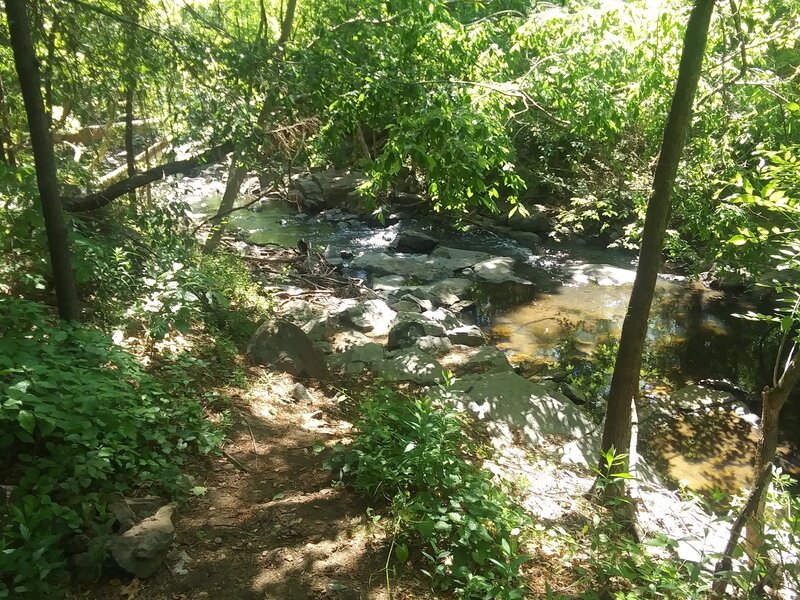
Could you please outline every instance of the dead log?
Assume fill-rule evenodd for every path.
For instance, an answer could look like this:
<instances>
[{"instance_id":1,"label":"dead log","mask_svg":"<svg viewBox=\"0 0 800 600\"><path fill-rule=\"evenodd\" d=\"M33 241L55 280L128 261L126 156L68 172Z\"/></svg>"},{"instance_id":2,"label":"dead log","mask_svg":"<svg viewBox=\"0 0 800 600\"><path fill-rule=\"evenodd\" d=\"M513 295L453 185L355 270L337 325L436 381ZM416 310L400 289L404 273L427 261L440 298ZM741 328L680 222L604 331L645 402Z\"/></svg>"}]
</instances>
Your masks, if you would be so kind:
<instances>
[{"instance_id":1,"label":"dead log","mask_svg":"<svg viewBox=\"0 0 800 600\"><path fill-rule=\"evenodd\" d=\"M111 185L102 190L80 197L65 199L63 201L65 209L69 212L88 212L105 206L114 200L135 190L170 175L184 174L198 167L220 161L235 148L230 140L201 154L185 160L166 163L142 172Z\"/></svg>"}]
</instances>

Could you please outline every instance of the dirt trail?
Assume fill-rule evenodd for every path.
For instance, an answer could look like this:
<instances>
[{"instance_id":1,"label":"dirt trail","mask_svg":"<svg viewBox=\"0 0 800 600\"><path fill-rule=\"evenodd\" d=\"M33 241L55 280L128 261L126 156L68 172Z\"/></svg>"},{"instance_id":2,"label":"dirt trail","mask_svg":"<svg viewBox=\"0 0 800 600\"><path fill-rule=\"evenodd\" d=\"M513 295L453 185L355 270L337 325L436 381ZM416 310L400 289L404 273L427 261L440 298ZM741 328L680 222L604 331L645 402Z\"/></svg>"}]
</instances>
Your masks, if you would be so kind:
<instances>
[{"instance_id":1,"label":"dirt trail","mask_svg":"<svg viewBox=\"0 0 800 600\"><path fill-rule=\"evenodd\" d=\"M342 486L333 486L331 473L321 467L331 445L350 435L350 426L331 394L309 386L310 401L293 399L294 381L288 376L253 370L253 384L247 392L233 394L231 407L232 425L224 450L227 456L207 458L191 470L199 486L206 487L208 492L179 509L175 520L176 538L164 567L149 580L113 579L97 585L81 598L176 599L265 599L284 600L330 598L349 600L381 600L386 598L384 566L388 544L381 528L369 521L364 500ZM411 593L393 588L392 599L409 598Z\"/></svg>"}]
</instances>

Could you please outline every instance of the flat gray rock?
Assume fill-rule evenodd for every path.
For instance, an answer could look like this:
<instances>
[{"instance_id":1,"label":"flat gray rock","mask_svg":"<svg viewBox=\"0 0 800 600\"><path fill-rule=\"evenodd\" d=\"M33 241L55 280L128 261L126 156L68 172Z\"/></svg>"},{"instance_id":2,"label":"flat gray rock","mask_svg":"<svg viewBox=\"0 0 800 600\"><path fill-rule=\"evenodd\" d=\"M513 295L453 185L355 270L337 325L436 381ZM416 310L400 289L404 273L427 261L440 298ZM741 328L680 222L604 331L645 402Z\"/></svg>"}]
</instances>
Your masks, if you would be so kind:
<instances>
[{"instance_id":1,"label":"flat gray rock","mask_svg":"<svg viewBox=\"0 0 800 600\"><path fill-rule=\"evenodd\" d=\"M457 344L469 346L481 346L485 344L486 340L482 331L479 327L472 325L464 325L447 330L447 336L453 344Z\"/></svg>"},{"instance_id":2,"label":"flat gray rock","mask_svg":"<svg viewBox=\"0 0 800 600\"><path fill-rule=\"evenodd\" d=\"M472 356L458 370L459 374L479 374L502 373L513 372L513 368L504 353L493 346L485 346L479 350Z\"/></svg>"},{"instance_id":3,"label":"flat gray rock","mask_svg":"<svg viewBox=\"0 0 800 600\"><path fill-rule=\"evenodd\" d=\"M493 283L513 282L531 285L531 282L515 275L513 268L515 263L514 259L507 257L494 257L476 264L471 267L475 275L486 281Z\"/></svg>"},{"instance_id":4,"label":"flat gray rock","mask_svg":"<svg viewBox=\"0 0 800 600\"><path fill-rule=\"evenodd\" d=\"M550 435L565 438L560 444L563 461L581 464L595 464L599 455L600 429L567 398L562 394L530 381L512 372L469 375L460 378L444 392L435 391L431 393L488 423L490 431L503 438L513 429L520 430L531 443L540 446Z\"/></svg>"},{"instance_id":5,"label":"flat gray rock","mask_svg":"<svg viewBox=\"0 0 800 600\"><path fill-rule=\"evenodd\" d=\"M440 363L434 358L417 348L407 348L389 354L385 359L376 366L375 373L390 382L409 382L421 385L433 385L443 380L443 369Z\"/></svg>"}]
</instances>

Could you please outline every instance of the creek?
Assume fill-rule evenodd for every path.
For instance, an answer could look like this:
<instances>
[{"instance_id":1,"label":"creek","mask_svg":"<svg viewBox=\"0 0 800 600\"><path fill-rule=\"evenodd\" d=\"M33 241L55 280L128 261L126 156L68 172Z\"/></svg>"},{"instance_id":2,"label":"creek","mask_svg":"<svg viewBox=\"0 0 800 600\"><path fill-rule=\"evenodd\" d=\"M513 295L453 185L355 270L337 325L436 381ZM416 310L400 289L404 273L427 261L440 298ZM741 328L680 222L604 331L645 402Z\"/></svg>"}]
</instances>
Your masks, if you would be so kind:
<instances>
[{"instance_id":1,"label":"creek","mask_svg":"<svg viewBox=\"0 0 800 600\"><path fill-rule=\"evenodd\" d=\"M348 251L356 256L365 251L386 250L398 232L411 229L436 237L442 245L513 258L515 273L534 284L475 282L471 297L477 302L472 318L489 336L490 341L505 352L511 361L531 373L568 368L573 380L593 380L600 397L607 391L602 375L594 377L597 349L606 348L618 336L629 298L635 267L635 256L621 251L547 242L533 251L508 238L479 229L458 231L438 221L405 217L389 225L371 224L345 213L327 219L325 214L311 216L300 212L290 203L275 198L231 214L229 222L247 242L295 247L301 239L320 252L327 247ZM756 438L752 417L760 411L758 392L769 381L777 343L765 324L732 316L759 308L752 301L715 292L677 276L660 276L648 333L641 418L643 453L672 479L698 492L716 488L736 493L749 484L752 449ZM700 411L679 410L670 400L670 392L704 380L725 380L740 388L736 402L714 407L715 401L731 397L712 390L704 400L713 405ZM780 459L783 467L797 474L800 439L800 399L796 393L782 412ZM186 197L196 217L212 215L219 203L219 193L188 193ZM369 280L370 274L349 270L349 274Z\"/></svg>"}]
</instances>

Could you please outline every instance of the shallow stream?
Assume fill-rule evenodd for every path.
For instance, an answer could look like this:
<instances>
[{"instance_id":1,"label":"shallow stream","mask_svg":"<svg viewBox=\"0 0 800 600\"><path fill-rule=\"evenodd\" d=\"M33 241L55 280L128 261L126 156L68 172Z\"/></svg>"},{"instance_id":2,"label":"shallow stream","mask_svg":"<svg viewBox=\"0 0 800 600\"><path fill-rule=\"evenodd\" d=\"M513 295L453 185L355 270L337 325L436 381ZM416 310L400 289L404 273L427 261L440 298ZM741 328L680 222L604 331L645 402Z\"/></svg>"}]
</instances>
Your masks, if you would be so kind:
<instances>
[{"instance_id":1,"label":"shallow stream","mask_svg":"<svg viewBox=\"0 0 800 600\"><path fill-rule=\"evenodd\" d=\"M439 239L443 245L515 258L517 273L535 285L476 283L472 293L477 305L474 319L489 333L491 341L519 363L534 365L546 363L565 365L576 374L594 368L596 349L618 336L627 305L635 266L635 257L623 252L549 243L534 252L509 239L481 231L462 232L438 223L406 219L385 227L356 220L333 221L298 213L292 205L277 199L232 214L230 221L250 242L294 247L301 238L320 252L328 246L353 252L386 249L397 233L404 229L420 230ZM764 325L731 316L757 307L742 299L726 296L677 277L660 277L648 334L648 348L645 364L647 387L641 439L649 440L648 455L675 479L698 491L717 487L733 493L750 481L749 455L756 436L750 425L727 407L697 415L676 413L667 402L669 391L703 379L728 380L750 394L739 398L750 411L759 412L758 392L769 380L776 343ZM797 450L800 440L800 403L796 394L784 410L781 453L785 466L798 465ZM219 194L188 194L187 199L198 216L212 214L219 202ZM351 273L366 278L366 273Z\"/></svg>"}]
</instances>

